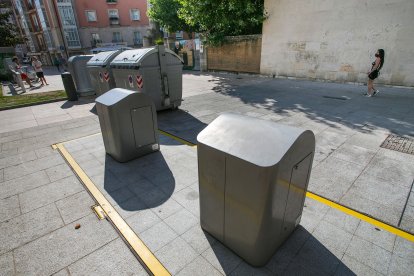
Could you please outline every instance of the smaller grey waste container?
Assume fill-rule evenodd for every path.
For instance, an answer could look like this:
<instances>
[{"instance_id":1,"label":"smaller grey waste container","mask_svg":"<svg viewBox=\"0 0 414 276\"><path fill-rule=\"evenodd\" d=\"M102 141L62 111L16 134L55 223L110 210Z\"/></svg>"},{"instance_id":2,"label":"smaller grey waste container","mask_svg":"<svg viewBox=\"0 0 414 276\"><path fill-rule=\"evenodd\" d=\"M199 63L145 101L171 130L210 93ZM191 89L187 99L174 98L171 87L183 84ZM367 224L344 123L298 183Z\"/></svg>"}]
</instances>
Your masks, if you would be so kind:
<instances>
[{"instance_id":1,"label":"smaller grey waste container","mask_svg":"<svg viewBox=\"0 0 414 276\"><path fill-rule=\"evenodd\" d=\"M116 87L114 78L111 70L109 64L122 50L117 50L113 51L108 51L99 53L92 57L87 63L87 68L92 84L95 89L96 94L99 96L108 91Z\"/></svg>"},{"instance_id":2,"label":"smaller grey waste container","mask_svg":"<svg viewBox=\"0 0 414 276\"><path fill-rule=\"evenodd\" d=\"M68 69L72 76L77 92L79 96L83 96L94 95L95 93L90 77L87 71L86 64L94 55L79 55L77 56L73 56L69 58L68 63Z\"/></svg>"},{"instance_id":3,"label":"smaller grey waste container","mask_svg":"<svg viewBox=\"0 0 414 276\"><path fill-rule=\"evenodd\" d=\"M159 150L159 137L157 123L157 117L154 104L149 96L141 93L119 88L115 88L96 98L96 106L106 152L119 162L125 162L149 153Z\"/></svg>"},{"instance_id":4,"label":"smaller grey waste container","mask_svg":"<svg viewBox=\"0 0 414 276\"><path fill-rule=\"evenodd\" d=\"M70 73L69 72L65 72L61 74L61 76L65 91L68 97L68 100L71 101L77 101L78 99L78 98L72 77Z\"/></svg>"},{"instance_id":5,"label":"smaller grey waste container","mask_svg":"<svg viewBox=\"0 0 414 276\"><path fill-rule=\"evenodd\" d=\"M172 51L162 46L154 46L156 47L128 50L123 52L116 56L110 64L111 69L113 73L117 87L134 90L148 95L152 98L157 110L170 109L174 109L181 105L182 97L182 60Z\"/></svg>"},{"instance_id":6,"label":"smaller grey waste container","mask_svg":"<svg viewBox=\"0 0 414 276\"><path fill-rule=\"evenodd\" d=\"M198 164L200 199L200 219L202 228L208 232L252 265L259 266L266 264L276 250L294 230L300 221L315 149L315 140L313 132L279 124L255 118L232 114L223 114L216 119L198 135Z\"/></svg>"}]
</instances>

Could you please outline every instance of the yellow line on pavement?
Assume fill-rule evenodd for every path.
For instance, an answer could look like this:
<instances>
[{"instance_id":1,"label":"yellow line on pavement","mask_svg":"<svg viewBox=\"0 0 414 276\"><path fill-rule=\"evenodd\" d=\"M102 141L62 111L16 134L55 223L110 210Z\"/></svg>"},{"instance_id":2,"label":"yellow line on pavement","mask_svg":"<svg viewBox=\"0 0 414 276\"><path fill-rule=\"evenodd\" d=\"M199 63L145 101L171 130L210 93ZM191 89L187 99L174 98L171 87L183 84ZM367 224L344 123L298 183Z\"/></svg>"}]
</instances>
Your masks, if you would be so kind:
<instances>
[{"instance_id":1,"label":"yellow line on pavement","mask_svg":"<svg viewBox=\"0 0 414 276\"><path fill-rule=\"evenodd\" d=\"M306 195L308 197L338 210L342 212L357 218L361 220L371 224L377 227L394 234L410 241L414 243L414 235L407 232L385 223L354 210L339 204L320 196L315 194L311 192L307 192Z\"/></svg>"},{"instance_id":2,"label":"yellow line on pavement","mask_svg":"<svg viewBox=\"0 0 414 276\"><path fill-rule=\"evenodd\" d=\"M101 207L104 211L107 217L112 223L128 244L133 252L137 255L140 261L146 268L148 272L154 275L171 275L168 271L159 261L144 243L140 239L130 227L123 219L99 190L82 169L66 149L62 143L57 144L52 147L58 149L61 154L95 200Z\"/></svg>"},{"instance_id":3,"label":"yellow line on pavement","mask_svg":"<svg viewBox=\"0 0 414 276\"><path fill-rule=\"evenodd\" d=\"M183 144L187 145L191 147L196 147L196 144L194 144L191 142L176 136L160 129L159 128L159 132L164 135L169 137Z\"/></svg>"}]
</instances>

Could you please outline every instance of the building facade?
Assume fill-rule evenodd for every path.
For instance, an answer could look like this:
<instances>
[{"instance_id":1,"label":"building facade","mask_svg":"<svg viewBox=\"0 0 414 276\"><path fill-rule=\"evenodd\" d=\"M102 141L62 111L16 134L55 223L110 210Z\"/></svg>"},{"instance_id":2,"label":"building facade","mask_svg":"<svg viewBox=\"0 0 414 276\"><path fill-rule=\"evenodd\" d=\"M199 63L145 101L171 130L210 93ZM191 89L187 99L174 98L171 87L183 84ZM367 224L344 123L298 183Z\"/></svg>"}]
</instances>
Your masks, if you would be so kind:
<instances>
[{"instance_id":1,"label":"building facade","mask_svg":"<svg viewBox=\"0 0 414 276\"><path fill-rule=\"evenodd\" d=\"M269 15L263 26L261 65L261 73L268 75L346 82L366 82L371 63L375 59L374 55L378 48L385 49L385 62L377 83L407 86L414 86L414 51L412 46L414 41L414 0L378 0L374 1L366 0L351 0L347 1L335 0L317 0L313 1L299 0L294 1L284 0L277 1L265 0L265 8Z\"/></svg>"},{"instance_id":2,"label":"building facade","mask_svg":"<svg viewBox=\"0 0 414 276\"><path fill-rule=\"evenodd\" d=\"M149 20L147 16L147 0L96 0L92 1L86 0L74 0L79 24L79 33L82 46L84 50L101 46L105 46L113 44L118 45L123 45L133 47L142 47L144 38L148 33L151 28Z\"/></svg>"}]
</instances>

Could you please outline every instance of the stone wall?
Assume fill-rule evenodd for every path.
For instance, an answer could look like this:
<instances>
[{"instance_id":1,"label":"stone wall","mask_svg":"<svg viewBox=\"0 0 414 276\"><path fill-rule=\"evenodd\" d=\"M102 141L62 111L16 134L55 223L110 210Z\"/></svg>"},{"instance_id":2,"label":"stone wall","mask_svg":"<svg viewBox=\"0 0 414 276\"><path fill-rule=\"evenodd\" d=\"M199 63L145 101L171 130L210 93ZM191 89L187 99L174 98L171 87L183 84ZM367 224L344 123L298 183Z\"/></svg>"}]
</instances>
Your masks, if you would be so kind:
<instances>
[{"instance_id":1,"label":"stone wall","mask_svg":"<svg viewBox=\"0 0 414 276\"><path fill-rule=\"evenodd\" d=\"M270 16L265 22L263 28L261 66L260 73L268 75L282 76L345 82L366 82L367 74L377 49L382 47L385 51L385 63L377 83L406 86L414 86L414 0L316 0L312 1L302 0L291 1L287 0L265 0L265 7Z\"/></svg>"},{"instance_id":2,"label":"stone wall","mask_svg":"<svg viewBox=\"0 0 414 276\"><path fill-rule=\"evenodd\" d=\"M260 73L261 44L262 44L261 35L251 35L247 36L242 36L228 37L228 42L218 47L207 47L207 58L208 70L215 70L237 72Z\"/></svg>"}]
</instances>

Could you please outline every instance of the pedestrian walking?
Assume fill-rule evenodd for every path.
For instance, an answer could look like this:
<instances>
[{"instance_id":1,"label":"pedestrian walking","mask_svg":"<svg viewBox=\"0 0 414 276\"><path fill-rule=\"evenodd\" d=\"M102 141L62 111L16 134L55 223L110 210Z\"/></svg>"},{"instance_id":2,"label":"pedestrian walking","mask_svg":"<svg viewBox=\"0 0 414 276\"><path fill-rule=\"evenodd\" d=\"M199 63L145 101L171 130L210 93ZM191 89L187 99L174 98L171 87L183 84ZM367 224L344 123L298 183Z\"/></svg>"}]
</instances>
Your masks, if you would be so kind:
<instances>
[{"instance_id":1,"label":"pedestrian walking","mask_svg":"<svg viewBox=\"0 0 414 276\"><path fill-rule=\"evenodd\" d=\"M19 73L23 81L27 81L25 82L31 87L29 88L33 88L36 86L32 85L32 84L27 74L22 71L22 66L21 66L19 61L17 57L13 57L12 60L13 64L11 66L13 70Z\"/></svg>"},{"instance_id":2,"label":"pedestrian walking","mask_svg":"<svg viewBox=\"0 0 414 276\"><path fill-rule=\"evenodd\" d=\"M60 62L58 58L56 57L54 57L53 63L56 67L58 69L59 73L61 72L60 69Z\"/></svg>"},{"instance_id":3,"label":"pedestrian walking","mask_svg":"<svg viewBox=\"0 0 414 276\"><path fill-rule=\"evenodd\" d=\"M383 49L378 49L375 55L376 59L375 60L372 64L371 70L368 73L368 80L367 84L368 90L365 96L370 97L371 97L379 93L379 90L374 89L374 80L379 76L381 68L383 67L384 63L384 61L385 53Z\"/></svg>"},{"instance_id":4,"label":"pedestrian walking","mask_svg":"<svg viewBox=\"0 0 414 276\"><path fill-rule=\"evenodd\" d=\"M32 65L35 71L37 76L40 80L41 82L41 86L48 85L49 85L46 80L44 76L44 72L43 72L41 60L40 62L36 56L33 56L32 59Z\"/></svg>"}]
</instances>

